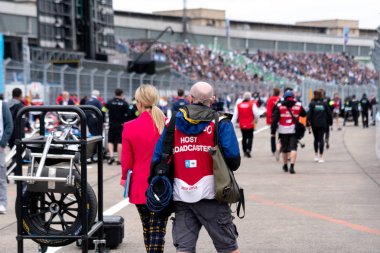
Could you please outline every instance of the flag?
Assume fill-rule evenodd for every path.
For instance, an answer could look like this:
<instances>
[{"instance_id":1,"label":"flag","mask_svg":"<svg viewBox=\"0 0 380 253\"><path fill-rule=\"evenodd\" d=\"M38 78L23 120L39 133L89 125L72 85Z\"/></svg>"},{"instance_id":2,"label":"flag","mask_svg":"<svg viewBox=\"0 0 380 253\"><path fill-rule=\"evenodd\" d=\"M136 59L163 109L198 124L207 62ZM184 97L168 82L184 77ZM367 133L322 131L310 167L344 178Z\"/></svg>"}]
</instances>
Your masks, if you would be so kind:
<instances>
[{"instance_id":1,"label":"flag","mask_svg":"<svg viewBox=\"0 0 380 253\"><path fill-rule=\"evenodd\" d=\"M227 17L226 20L226 37L230 36L229 35L230 27L230 21Z\"/></svg>"},{"instance_id":2,"label":"flag","mask_svg":"<svg viewBox=\"0 0 380 253\"><path fill-rule=\"evenodd\" d=\"M349 37L350 28L348 27L344 27L343 30L344 44L345 45L347 44Z\"/></svg>"},{"instance_id":3,"label":"flag","mask_svg":"<svg viewBox=\"0 0 380 253\"><path fill-rule=\"evenodd\" d=\"M313 91L311 86L309 89L309 101L311 101L313 97Z\"/></svg>"},{"instance_id":4,"label":"flag","mask_svg":"<svg viewBox=\"0 0 380 253\"><path fill-rule=\"evenodd\" d=\"M4 89L3 76L3 68L4 52L4 37L2 33L0 33L0 93L3 93Z\"/></svg>"}]
</instances>

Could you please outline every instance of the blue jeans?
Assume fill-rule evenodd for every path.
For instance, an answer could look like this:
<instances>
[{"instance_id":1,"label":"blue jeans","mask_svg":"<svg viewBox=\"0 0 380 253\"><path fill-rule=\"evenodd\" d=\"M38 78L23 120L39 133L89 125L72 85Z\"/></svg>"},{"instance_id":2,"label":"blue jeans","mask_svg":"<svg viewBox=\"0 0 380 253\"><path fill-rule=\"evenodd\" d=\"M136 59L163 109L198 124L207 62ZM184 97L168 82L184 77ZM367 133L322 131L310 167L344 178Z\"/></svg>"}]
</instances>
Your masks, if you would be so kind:
<instances>
[{"instance_id":1,"label":"blue jeans","mask_svg":"<svg viewBox=\"0 0 380 253\"><path fill-rule=\"evenodd\" d=\"M7 207L7 177L6 172L7 174L7 169L5 161L5 156L4 149L0 147L0 205L2 205L5 207Z\"/></svg>"}]
</instances>

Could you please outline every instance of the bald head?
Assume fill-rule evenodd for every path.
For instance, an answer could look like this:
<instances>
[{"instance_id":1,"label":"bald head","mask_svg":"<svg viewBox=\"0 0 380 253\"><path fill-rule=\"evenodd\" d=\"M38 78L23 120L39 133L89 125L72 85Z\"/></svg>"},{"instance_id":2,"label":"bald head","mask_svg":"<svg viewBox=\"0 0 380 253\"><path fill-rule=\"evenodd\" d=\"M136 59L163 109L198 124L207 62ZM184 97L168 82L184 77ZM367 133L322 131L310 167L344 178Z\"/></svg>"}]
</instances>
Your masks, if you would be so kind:
<instances>
[{"instance_id":1,"label":"bald head","mask_svg":"<svg viewBox=\"0 0 380 253\"><path fill-rule=\"evenodd\" d=\"M192 86L190 90L190 94L192 98L192 102L195 103L201 103L201 104L209 106L211 103L213 99L214 92L213 91L213 87L209 84L205 82L197 82Z\"/></svg>"}]
</instances>

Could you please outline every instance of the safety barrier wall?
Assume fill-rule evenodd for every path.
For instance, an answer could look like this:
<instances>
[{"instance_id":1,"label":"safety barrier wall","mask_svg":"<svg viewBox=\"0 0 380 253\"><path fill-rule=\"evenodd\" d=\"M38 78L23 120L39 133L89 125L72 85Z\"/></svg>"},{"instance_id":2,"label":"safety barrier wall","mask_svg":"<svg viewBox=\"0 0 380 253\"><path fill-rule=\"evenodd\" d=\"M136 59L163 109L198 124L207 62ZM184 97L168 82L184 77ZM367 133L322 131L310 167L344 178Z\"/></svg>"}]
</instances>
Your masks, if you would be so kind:
<instances>
[{"instance_id":1,"label":"safety barrier wall","mask_svg":"<svg viewBox=\"0 0 380 253\"><path fill-rule=\"evenodd\" d=\"M70 94L74 94L79 98L86 96L90 96L92 90L97 89L105 100L113 98L115 88L122 88L128 100L130 100L138 86L142 84L151 84L157 87L161 96L169 97L176 94L176 89L181 88L187 92L195 81L182 74L175 72L169 72L163 75L152 75L129 73L123 71L119 71L79 68L72 68L66 65L62 66L58 66L49 64L27 64L9 59L4 60L4 80L5 88L4 93L5 99L11 98L11 90L15 87L21 87L26 95L34 95L38 94L44 101L46 105L51 104L55 104L55 99L62 91L67 90ZM335 92L339 93L342 99L350 95L356 94L359 99L364 92L369 96L377 94L377 87L373 85L340 85L324 83L316 80L305 78L299 84L283 79L264 78L263 82L258 80L253 82L221 81L205 80L212 84L215 88L216 95L223 97L229 95L233 98L246 91L257 91L264 96L270 95L274 87L284 88L285 87L292 87L300 97L304 106L309 104L313 90L321 88L325 89L328 96L332 97Z\"/></svg>"},{"instance_id":2,"label":"safety barrier wall","mask_svg":"<svg viewBox=\"0 0 380 253\"><path fill-rule=\"evenodd\" d=\"M376 151L377 157L380 161L380 114L379 105L378 107L378 111L376 115Z\"/></svg>"}]
</instances>

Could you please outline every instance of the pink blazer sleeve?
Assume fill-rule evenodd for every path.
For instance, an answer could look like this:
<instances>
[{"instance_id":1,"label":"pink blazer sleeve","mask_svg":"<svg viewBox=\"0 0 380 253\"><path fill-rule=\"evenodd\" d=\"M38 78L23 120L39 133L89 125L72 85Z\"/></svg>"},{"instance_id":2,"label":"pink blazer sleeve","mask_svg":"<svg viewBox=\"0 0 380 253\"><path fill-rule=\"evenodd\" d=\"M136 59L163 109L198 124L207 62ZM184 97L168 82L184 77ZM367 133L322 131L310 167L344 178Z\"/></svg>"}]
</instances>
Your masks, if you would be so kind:
<instances>
[{"instance_id":1,"label":"pink blazer sleeve","mask_svg":"<svg viewBox=\"0 0 380 253\"><path fill-rule=\"evenodd\" d=\"M128 170L133 168L133 162L134 164L133 157L133 151L132 146L128 137L128 132L126 125L127 126L125 123L123 130L122 137L122 154L121 158L122 176L120 182L121 185L124 186L126 181L127 173Z\"/></svg>"}]
</instances>

